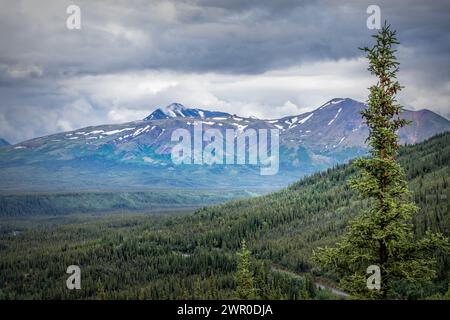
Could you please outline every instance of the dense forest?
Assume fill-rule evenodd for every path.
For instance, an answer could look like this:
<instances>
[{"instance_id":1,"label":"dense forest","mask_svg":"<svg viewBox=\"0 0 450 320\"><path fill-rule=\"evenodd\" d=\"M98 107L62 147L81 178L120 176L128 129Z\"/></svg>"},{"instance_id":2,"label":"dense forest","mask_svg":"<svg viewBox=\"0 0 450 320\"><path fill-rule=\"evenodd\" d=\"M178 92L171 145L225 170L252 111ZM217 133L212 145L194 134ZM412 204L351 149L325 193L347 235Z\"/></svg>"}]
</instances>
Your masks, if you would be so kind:
<instances>
[{"instance_id":1,"label":"dense forest","mask_svg":"<svg viewBox=\"0 0 450 320\"><path fill-rule=\"evenodd\" d=\"M351 162L307 177L285 189L265 196L233 201L183 214L119 214L97 217L80 216L50 217L3 217L0 232L0 299L211 299L236 297L235 275L238 261L237 253L245 239L250 255L250 265L253 274L256 298L269 299L318 299L337 298L330 291L317 289L317 283L338 285L338 280L333 273L324 274L311 263L312 251L320 246L333 245L346 228L348 221L367 205L348 185L348 178L357 174ZM414 215L415 233L419 237L428 228L449 235L450 133L445 133L419 144L401 148L398 160L405 169L414 200L421 210ZM399 298L421 299L446 293L450 279L450 258L440 254L438 278L430 287L418 288ZM70 265L80 265L82 275L81 290L67 290L65 284L68 275L65 269Z\"/></svg>"}]
</instances>

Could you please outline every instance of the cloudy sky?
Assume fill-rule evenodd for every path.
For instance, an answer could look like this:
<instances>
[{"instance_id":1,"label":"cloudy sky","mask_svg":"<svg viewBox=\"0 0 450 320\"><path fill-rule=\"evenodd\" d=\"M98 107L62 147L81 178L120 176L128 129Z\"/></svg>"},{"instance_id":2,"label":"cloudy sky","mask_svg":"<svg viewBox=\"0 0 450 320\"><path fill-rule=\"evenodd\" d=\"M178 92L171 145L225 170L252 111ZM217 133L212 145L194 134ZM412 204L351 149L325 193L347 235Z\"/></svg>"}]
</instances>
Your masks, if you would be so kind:
<instances>
[{"instance_id":1,"label":"cloudy sky","mask_svg":"<svg viewBox=\"0 0 450 320\"><path fill-rule=\"evenodd\" d=\"M349 97L360 100L366 100L368 86L374 81L366 70L367 63L358 48L371 43L370 35L375 31L366 28L367 8L372 3L381 7L381 19L387 19L398 32L400 43L398 54L401 65L399 79L405 87L399 98L401 103L411 109L428 108L450 119L450 18L450 1L395 1L279 0L206 0L150 1L130 0L124 1L0 0L0 136L14 143L34 137L91 125L124 122L143 118L158 106L179 102L185 105L225 111L242 115L272 118L301 113L315 108L334 97ZM69 30L66 26L67 6L77 4L81 10L81 30Z\"/></svg>"}]
</instances>

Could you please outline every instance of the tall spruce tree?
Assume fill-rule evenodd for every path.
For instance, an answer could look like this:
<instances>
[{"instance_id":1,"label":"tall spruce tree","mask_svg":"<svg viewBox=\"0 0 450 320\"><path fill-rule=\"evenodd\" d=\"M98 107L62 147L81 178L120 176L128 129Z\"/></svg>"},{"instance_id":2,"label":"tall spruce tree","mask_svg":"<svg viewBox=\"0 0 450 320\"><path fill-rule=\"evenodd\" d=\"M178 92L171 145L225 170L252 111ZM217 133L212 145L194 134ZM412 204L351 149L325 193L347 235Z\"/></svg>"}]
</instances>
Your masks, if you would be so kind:
<instances>
[{"instance_id":1,"label":"tall spruce tree","mask_svg":"<svg viewBox=\"0 0 450 320\"><path fill-rule=\"evenodd\" d=\"M239 299L243 299L247 300L256 298L256 291L254 287L254 283L253 274L250 268L250 251L247 249L245 239L242 243L240 252L237 253L238 257L237 271L235 275L236 287L236 297Z\"/></svg>"},{"instance_id":2,"label":"tall spruce tree","mask_svg":"<svg viewBox=\"0 0 450 320\"><path fill-rule=\"evenodd\" d=\"M420 287L431 282L436 275L434 254L439 248L448 252L448 241L440 234L434 234L429 231L419 240L413 231L412 216L419 208L412 202L403 170L396 160L397 151L399 147L398 130L408 122L401 118L402 106L397 103L396 94L402 89L396 77L399 67L393 46L399 43L396 38L396 32L385 23L381 30L374 36L375 42L372 48L367 47L361 48L367 55L369 62L368 71L377 77L377 83L369 88L368 108L360 112L369 129L368 144L371 148L371 157L355 160L354 165L361 170L358 176L350 180L351 187L357 190L367 203L368 209L351 221L347 231L336 246L320 248L314 253L314 260L320 265L335 272L341 279L340 286L354 298L373 299L391 299L404 298L412 291L418 292ZM371 265L379 266L381 273L381 285L379 289L369 289L367 285L367 268Z\"/></svg>"}]
</instances>

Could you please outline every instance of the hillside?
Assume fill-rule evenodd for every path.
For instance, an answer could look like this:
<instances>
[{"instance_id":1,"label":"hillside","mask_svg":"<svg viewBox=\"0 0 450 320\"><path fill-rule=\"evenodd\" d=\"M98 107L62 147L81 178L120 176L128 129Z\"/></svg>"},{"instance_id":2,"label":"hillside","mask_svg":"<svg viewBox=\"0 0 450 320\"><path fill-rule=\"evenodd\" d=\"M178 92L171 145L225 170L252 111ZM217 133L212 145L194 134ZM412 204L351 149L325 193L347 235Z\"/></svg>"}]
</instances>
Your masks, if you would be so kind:
<instances>
[{"instance_id":1,"label":"hillside","mask_svg":"<svg viewBox=\"0 0 450 320\"><path fill-rule=\"evenodd\" d=\"M237 248L240 240L245 238L259 258L271 260L291 270L299 272L309 271L311 267L309 260L312 250L318 246L333 245L346 226L350 218L366 207L348 186L346 180L356 172L351 165L341 165L323 172L315 174L300 181L283 190L266 196L229 203L216 207L202 209L188 219L190 227L186 228L184 220L176 230L171 230L174 237L193 239L197 243L206 246L214 246L231 249ZM419 236L428 228L441 232L448 236L450 232L450 214L448 197L450 185L450 134L446 133L435 137L423 143L402 148L398 159L405 169L416 202L421 209L414 217L416 232ZM446 284L450 279L450 265L448 259L441 267L441 277L447 277ZM189 251L189 244L185 249Z\"/></svg>"},{"instance_id":2,"label":"hillside","mask_svg":"<svg viewBox=\"0 0 450 320\"><path fill-rule=\"evenodd\" d=\"M51 228L33 229L17 229L11 221L2 231L0 240L0 284L5 298L96 298L100 289L106 291L109 298L139 298L163 299L172 298L230 298L234 287L235 253L242 239L246 239L254 257L255 273L261 297L279 299L324 298L311 285L311 276L290 277L288 272L317 274L310 264L311 253L314 248L324 245L333 245L351 218L365 207L345 182L355 172L351 165L341 165L325 172L314 174L278 192L255 198L234 201L221 205L202 209L187 215L148 217L113 217L106 220L72 223ZM450 182L450 133L445 133L419 144L401 148L399 159L406 171L415 200L421 211L415 215L416 233L421 235L427 227L450 235L450 222L448 197ZM448 257L439 256L439 278L435 285L422 291L413 290L406 294L412 298L422 298L437 291L444 292L450 279L450 265ZM77 293L67 293L61 284L65 278L65 266L75 263L82 265L85 287Z\"/></svg>"}]
</instances>

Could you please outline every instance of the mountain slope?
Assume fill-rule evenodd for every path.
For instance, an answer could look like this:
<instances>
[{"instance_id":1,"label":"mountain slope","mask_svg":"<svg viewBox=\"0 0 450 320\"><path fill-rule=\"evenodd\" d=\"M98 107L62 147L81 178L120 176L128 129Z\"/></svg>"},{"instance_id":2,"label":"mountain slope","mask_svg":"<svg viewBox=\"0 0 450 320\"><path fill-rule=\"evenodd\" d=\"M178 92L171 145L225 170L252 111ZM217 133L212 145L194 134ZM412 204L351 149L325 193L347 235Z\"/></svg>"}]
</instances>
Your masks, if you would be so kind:
<instances>
[{"instance_id":1,"label":"mountain slope","mask_svg":"<svg viewBox=\"0 0 450 320\"><path fill-rule=\"evenodd\" d=\"M311 112L280 119L264 120L199 109L190 109L176 103L155 111L145 119L124 124L95 126L33 139L0 150L0 191L37 191L97 189L187 188L210 188L212 184L218 188L258 188L262 186L277 189L304 176L349 160L366 152L365 139L368 133L359 113L366 105L355 100L338 98L330 101ZM171 141L172 132L177 129L185 129L193 133L194 123L201 123L203 131L216 128L225 137L225 129L233 129L236 135L250 129L280 129L280 168L277 174L272 176L261 176L259 165L226 166L222 165L175 165L171 160L171 149L177 143ZM413 125L400 131L403 143L415 143L441 132L450 131L450 121L430 111L405 111L404 117L413 120Z\"/></svg>"},{"instance_id":2,"label":"mountain slope","mask_svg":"<svg viewBox=\"0 0 450 320\"><path fill-rule=\"evenodd\" d=\"M0 147L8 146L11 144L2 138L0 138Z\"/></svg>"},{"instance_id":3,"label":"mountain slope","mask_svg":"<svg viewBox=\"0 0 450 320\"><path fill-rule=\"evenodd\" d=\"M299 116L283 118L275 123L282 125L285 131L284 138L286 140L294 139L298 143L302 143L316 151L328 153L349 148L361 148L366 147L365 140L368 135L368 131L367 127L363 122L360 112L367 107L365 104L351 99L336 98L331 100L313 111ZM401 129L399 133L402 144L412 144L423 141L439 133L450 131L450 121L429 110L423 110L417 111L405 110L401 116L412 121L412 124Z\"/></svg>"}]
</instances>

